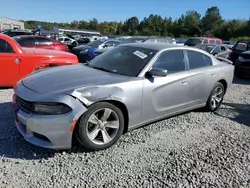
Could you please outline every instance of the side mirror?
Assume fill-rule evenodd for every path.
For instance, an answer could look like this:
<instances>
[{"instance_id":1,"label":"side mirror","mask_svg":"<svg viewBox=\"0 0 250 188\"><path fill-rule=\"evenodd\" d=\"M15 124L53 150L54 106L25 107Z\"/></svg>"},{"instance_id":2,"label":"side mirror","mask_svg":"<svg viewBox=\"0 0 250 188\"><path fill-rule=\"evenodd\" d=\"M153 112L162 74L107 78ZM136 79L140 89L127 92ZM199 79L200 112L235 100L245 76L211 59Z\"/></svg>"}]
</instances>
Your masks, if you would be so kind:
<instances>
[{"instance_id":1,"label":"side mirror","mask_svg":"<svg viewBox=\"0 0 250 188\"><path fill-rule=\"evenodd\" d=\"M152 76L156 76L163 77L167 76L167 73L168 71L164 69L160 68L152 68L151 70L146 73Z\"/></svg>"},{"instance_id":2,"label":"side mirror","mask_svg":"<svg viewBox=\"0 0 250 188\"><path fill-rule=\"evenodd\" d=\"M108 46L107 45L103 45L103 48L107 48Z\"/></svg>"}]
</instances>

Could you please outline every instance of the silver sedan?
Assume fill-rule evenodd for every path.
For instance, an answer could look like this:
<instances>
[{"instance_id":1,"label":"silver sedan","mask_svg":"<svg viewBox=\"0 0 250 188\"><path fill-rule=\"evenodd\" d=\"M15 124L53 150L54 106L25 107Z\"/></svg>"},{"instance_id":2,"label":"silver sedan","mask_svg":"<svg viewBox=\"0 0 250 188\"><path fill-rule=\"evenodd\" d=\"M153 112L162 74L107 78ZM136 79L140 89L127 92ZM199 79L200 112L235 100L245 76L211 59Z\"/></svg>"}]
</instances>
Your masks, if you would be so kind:
<instances>
[{"instance_id":1,"label":"silver sedan","mask_svg":"<svg viewBox=\"0 0 250 188\"><path fill-rule=\"evenodd\" d=\"M98 150L107 148L116 143L123 133L147 124L194 109L204 107L209 111L215 111L220 107L224 96L233 79L234 68L228 60L218 59L203 50L181 46L164 44L149 44L140 43L121 45L95 58L86 65L76 65L51 68L33 73L24 78L15 85L13 99L13 108L16 126L19 131L28 142L43 147L55 149L68 149L72 147L72 141L75 137L85 149Z\"/></svg>"}]
</instances>

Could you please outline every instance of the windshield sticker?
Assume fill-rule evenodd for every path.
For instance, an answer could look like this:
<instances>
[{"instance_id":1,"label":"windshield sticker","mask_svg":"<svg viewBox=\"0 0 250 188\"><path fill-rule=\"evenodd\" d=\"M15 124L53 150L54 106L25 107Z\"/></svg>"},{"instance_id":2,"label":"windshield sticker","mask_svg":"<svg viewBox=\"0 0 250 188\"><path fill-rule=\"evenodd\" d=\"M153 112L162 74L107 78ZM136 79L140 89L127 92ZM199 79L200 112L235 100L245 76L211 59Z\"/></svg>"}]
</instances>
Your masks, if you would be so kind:
<instances>
[{"instance_id":1,"label":"windshield sticker","mask_svg":"<svg viewBox=\"0 0 250 188\"><path fill-rule=\"evenodd\" d=\"M137 50L138 51L133 52L133 54L141 58L141 59L145 59L147 56L147 55Z\"/></svg>"}]
</instances>

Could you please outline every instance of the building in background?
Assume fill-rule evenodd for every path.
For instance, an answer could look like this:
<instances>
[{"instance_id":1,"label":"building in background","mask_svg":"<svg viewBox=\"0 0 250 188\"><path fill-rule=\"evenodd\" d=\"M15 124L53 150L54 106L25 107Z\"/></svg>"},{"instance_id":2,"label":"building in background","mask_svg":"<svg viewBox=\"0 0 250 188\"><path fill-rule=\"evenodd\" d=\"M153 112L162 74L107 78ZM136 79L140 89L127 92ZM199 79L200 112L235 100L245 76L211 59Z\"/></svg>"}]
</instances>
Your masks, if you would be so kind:
<instances>
[{"instance_id":1,"label":"building in background","mask_svg":"<svg viewBox=\"0 0 250 188\"><path fill-rule=\"evenodd\" d=\"M55 33L60 34L58 35L63 35L67 34L72 35L81 35L85 37L98 36L102 35L99 33L101 32L91 30L79 29L63 28L54 27L53 29Z\"/></svg>"},{"instance_id":2,"label":"building in background","mask_svg":"<svg viewBox=\"0 0 250 188\"><path fill-rule=\"evenodd\" d=\"M17 20L6 18L0 18L0 31L3 31L13 29L19 29L23 30L24 28L24 22L19 21Z\"/></svg>"}]
</instances>

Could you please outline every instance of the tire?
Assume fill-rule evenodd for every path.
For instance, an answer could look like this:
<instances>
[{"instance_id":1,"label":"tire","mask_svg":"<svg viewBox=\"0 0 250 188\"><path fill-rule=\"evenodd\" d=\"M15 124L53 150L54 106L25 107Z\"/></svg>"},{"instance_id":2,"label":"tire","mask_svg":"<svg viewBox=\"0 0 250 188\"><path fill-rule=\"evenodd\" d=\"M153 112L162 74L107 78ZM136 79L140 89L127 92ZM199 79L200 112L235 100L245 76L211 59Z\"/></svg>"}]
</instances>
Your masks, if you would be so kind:
<instances>
[{"instance_id":1,"label":"tire","mask_svg":"<svg viewBox=\"0 0 250 188\"><path fill-rule=\"evenodd\" d=\"M206 111L214 112L215 111L220 107L223 101L223 100L225 93L225 89L223 84L219 82L217 82L213 88L207 101L205 109L206 109Z\"/></svg>"},{"instance_id":2,"label":"tire","mask_svg":"<svg viewBox=\"0 0 250 188\"><path fill-rule=\"evenodd\" d=\"M102 150L112 146L117 142L123 132L124 128L124 117L122 111L118 108L112 104L107 102L101 102L93 105L89 107L89 108L83 115L76 130L77 138L80 143L84 148L88 150L95 151ZM105 111L107 115L110 113L110 115L105 118L104 113ZM101 121L103 117L104 121Z\"/></svg>"}]
</instances>

